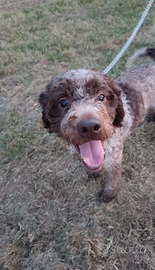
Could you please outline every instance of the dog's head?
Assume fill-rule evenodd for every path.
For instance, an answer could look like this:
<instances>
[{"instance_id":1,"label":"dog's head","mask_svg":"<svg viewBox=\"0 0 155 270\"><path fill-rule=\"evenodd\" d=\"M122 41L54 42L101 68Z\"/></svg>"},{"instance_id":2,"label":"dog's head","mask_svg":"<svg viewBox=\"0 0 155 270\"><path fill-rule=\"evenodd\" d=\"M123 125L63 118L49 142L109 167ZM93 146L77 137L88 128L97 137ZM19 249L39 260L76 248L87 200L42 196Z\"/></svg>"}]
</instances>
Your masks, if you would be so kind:
<instances>
[{"instance_id":1,"label":"dog's head","mask_svg":"<svg viewBox=\"0 0 155 270\"><path fill-rule=\"evenodd\" d=\"M102 166L104 155L104 141L112 135L115 127L121 127L124 116L125 115L121 98L121 91L118 85L114 84L112 80L100 73L93 70L71 70L57 77L46 87L46 91L40 94L39 101L43 108L42 117L44 123L44 127L48 129L50 133L52 132L56 133L64 139L69 144L74 145L81 157L86 167L91 170L97 170Z\"/></svg>"}]
</instances>

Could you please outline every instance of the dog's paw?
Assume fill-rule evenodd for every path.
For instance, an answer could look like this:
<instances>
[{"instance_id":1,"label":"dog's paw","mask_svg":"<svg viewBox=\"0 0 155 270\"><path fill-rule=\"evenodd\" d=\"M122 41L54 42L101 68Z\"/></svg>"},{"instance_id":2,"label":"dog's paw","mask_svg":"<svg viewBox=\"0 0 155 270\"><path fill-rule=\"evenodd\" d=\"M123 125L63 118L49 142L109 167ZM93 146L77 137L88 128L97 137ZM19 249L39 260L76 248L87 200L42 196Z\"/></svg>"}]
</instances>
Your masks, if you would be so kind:
<instances>
[{"instance_id":1,"label":"dog's paw","mask_svg":"<svg viewBox=\"0 0 155 270\"><path fill-rule=\"evenodd\" d=\"M101 190L98 194L98 200L101 202L108 203L113 200L116 196L116 190Z\"/></svg>"}]
</instances>

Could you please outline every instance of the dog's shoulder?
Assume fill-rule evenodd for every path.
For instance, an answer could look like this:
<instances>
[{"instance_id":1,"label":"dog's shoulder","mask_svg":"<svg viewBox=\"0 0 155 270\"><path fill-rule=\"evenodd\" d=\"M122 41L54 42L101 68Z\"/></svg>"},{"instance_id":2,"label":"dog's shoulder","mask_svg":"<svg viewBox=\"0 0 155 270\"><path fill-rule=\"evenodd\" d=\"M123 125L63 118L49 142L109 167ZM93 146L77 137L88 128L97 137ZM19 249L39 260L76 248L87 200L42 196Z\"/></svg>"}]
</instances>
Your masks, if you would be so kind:
<instances>
[{"instance_id":1,"label":"dog's shoulder","mask_svg":"<svg viewBox=\"0 0 155 270\"><path fill-rule=\"evenodd\" d=\"M155 88L155 65L152 65L148 64L146 65L142 65L137 68L123 73L121 76L114 80L114 82L118 84L122 90L126 97L126 99L131 108L133 116L134 116L134 121L133 128L137 126L139 123L143 121L147 110L148 110L148 105L146 104L151 103L147 101L152 98L152 92L153 92L152 88Z\"/></svg>"},{"instance_id":2,"label":"dog's shoulder","mask_svg":"<svg viewBox=\"0 0 155 270\"><path fill-rule=\"evenodd\" d=\"M123 73L117 78L114 80L116 84L126 85L128 84L129 85L137 90L139 89L137 88L141 85L148 83L148 81L155 83L155 65L153 64L142 64L144 65L140 65L138 68L132 69Z\"/></svg>"}]
</instances>

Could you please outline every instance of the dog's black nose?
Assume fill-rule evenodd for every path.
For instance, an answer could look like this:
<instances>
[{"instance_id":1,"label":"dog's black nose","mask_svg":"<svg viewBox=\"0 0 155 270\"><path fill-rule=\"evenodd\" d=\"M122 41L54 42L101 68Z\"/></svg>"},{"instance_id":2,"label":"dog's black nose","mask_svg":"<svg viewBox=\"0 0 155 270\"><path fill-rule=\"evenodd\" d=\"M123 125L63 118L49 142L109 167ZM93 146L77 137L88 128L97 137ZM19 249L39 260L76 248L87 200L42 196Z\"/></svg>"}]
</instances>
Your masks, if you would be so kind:
<instances>
[{"instance_id":1,"label":"dog's black nose","mask_svg":"<svg viewBox=\"0 0 155 270\"><path fill-rule=\"evenodd\" d=\"M95 118L91 118L89 119L81 120L77 125L77 129L80 135L84 137L87 137L91 139L95 138L100 132L101 128L101 123L99 119Z\"/></svg>"}]
</instances>

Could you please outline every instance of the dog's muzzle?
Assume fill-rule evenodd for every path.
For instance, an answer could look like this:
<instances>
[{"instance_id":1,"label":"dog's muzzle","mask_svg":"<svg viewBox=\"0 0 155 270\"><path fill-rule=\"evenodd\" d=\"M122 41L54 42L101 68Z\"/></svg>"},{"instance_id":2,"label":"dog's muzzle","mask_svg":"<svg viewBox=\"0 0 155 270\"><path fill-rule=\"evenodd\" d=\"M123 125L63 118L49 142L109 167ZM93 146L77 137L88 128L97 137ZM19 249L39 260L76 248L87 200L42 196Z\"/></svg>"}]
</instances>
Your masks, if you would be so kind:
<instances>
[{"instance_id":1,"label":"dog's muzzle","mask_svg":"<svg viewBox=\"0 0 155 270\"><path fill-rule=\"evenodd\" d=\"M85 139L86 141L87 142L80 145L77 145L76 148L78 151L80 156L83 161L84 165L90 170L97 170L102 167L104 156L103 142L100 140L101 134L101 123L99 119L95 118L87 118L89 119L81 120L77 125L77 130L81 138Z\"/></svg>"}]
</instances>

